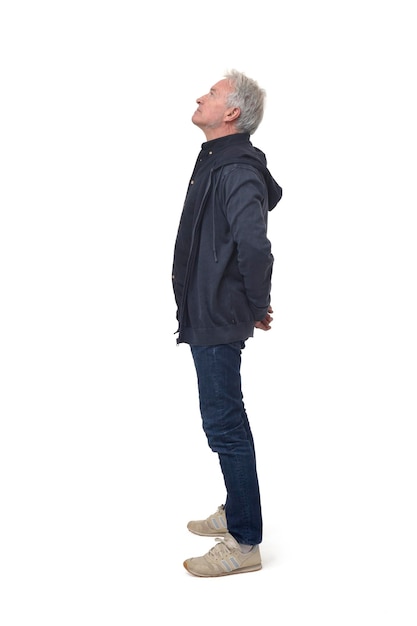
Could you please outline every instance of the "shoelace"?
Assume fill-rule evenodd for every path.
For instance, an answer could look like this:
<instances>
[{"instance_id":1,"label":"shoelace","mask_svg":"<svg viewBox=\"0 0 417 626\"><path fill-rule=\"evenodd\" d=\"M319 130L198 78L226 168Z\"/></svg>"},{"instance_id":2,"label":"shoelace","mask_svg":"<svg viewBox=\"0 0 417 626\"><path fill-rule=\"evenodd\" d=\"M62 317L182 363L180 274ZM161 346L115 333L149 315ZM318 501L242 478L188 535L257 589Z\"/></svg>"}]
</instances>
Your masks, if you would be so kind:
<instances>
[{"instance_id":1,"label":"shoelace","mask_svg":"<svg viewBox=\"0 0 417 626\"><path fill-rule=\"evenodd\" d=\"M213 557L217 557L221 558L225 557L229 554L230 554L232 546L228 546L226 542L222 539L220 538L216 538L215 541L219 542L209 550L209 554Z\"/></svg>"},{"instance_id":2,"label":"shoelace","mask_svg":"<svg viewBox=\"0 0 417 626\"><path fill-rule=\"evenodd\" d=\"M224 514L224 505L220 505L215 513L210 516L210 517L215 518L219 516L223 516Z\"/></svg>"}]
</instances>

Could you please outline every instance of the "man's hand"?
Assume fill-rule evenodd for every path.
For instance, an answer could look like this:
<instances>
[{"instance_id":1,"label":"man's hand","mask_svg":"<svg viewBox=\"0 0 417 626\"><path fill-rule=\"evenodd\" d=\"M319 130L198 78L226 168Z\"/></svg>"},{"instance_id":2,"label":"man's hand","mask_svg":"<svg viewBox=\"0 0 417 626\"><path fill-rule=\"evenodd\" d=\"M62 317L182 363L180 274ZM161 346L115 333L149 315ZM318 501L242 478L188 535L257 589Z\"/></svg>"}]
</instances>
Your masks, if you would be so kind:
<instances>
[{"instance_id":1,"label":"man's hand","mask_svg":"<svg viewBox=\"0 0 417 626\"><path fill-rule=\"evenodd\" d=\"M270 329L271 327L271 323L273 319L270 314L273 313L272 307L270 306L269 305L268 312L263 320L255 322L254 326L259 329L266 331Z\"/></svg>"}]
</instances>

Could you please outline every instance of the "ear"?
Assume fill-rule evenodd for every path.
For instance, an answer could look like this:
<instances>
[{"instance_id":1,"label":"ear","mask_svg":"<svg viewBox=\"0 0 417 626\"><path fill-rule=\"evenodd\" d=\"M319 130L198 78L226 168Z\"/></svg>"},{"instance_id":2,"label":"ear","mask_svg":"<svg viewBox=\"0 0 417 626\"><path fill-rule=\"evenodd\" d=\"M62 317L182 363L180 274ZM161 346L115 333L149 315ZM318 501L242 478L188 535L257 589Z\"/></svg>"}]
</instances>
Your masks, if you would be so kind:
<instances>
[{"instance_id":1,"label":"ear","mask_svg":"<svg viewBox=\"0 0 417 626\"><path fill-rule=\"evenodd\" d=\"M235 121L240 115L241 112L240 108L236 107L229 109L227 113L226 114L226 121L229 122Z\"/></svg>"}]
</instances>

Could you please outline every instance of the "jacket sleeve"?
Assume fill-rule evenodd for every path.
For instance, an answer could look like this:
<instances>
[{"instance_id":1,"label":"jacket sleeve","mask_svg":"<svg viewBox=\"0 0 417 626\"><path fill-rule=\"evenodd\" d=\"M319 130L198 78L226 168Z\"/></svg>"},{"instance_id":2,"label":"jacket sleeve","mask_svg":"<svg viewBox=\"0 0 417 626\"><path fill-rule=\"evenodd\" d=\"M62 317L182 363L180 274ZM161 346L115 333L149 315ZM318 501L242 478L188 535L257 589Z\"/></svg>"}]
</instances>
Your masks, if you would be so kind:
<instances>
[{"instance_id":1,"label":"jacket sleeve","mask_svg":"<svg viewBox=\"0 0 417 626\"><path fill-rule=\"evenodd\" d=\"M266 184L261 173L249 166L236 165L228 168L223 180L224 206L225 213L237 251L237 258L239 270L242 276L247 299L255 321L262 320L267 313L270 302L271 280L274 259L271 250L271 244L267 236L268 200L268 194Z\"/></svg>"}]
</instances>

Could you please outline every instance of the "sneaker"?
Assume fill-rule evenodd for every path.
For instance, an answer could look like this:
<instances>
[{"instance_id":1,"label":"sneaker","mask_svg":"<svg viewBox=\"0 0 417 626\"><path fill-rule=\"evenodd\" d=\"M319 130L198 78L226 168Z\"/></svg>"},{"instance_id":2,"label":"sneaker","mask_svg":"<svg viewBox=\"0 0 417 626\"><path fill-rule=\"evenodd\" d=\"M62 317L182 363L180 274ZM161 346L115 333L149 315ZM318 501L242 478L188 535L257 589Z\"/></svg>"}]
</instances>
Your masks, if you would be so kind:
<instances>
[{"instance_id":1,"label":"sneaker","mask_svg":"<svg viewBox=\"0 0 417 626\"><path fill-rule=\"evenodd\" d=\"M224 505L220 505L214 514L210 515L206 520L191 521L187 524L187 528L193 533L202 536L215 537L226 534L228 531Z\"/></svg>"},{"instance_id":2,"label":"sneaker","mask_svg":"<svg viewBox=\"0 0 417 626\"><path fill-rule=\"evenodd\" d=\"M236 540L228 532L223 539L218 538L219 543L210 549L208 553L201 557L191 558L184 561L184 567L190 574L200 577L217 577L226 575L256 571L262 568L259 546L255 546L247 553L242 553Z\"/></svg>"}]
</instances>

